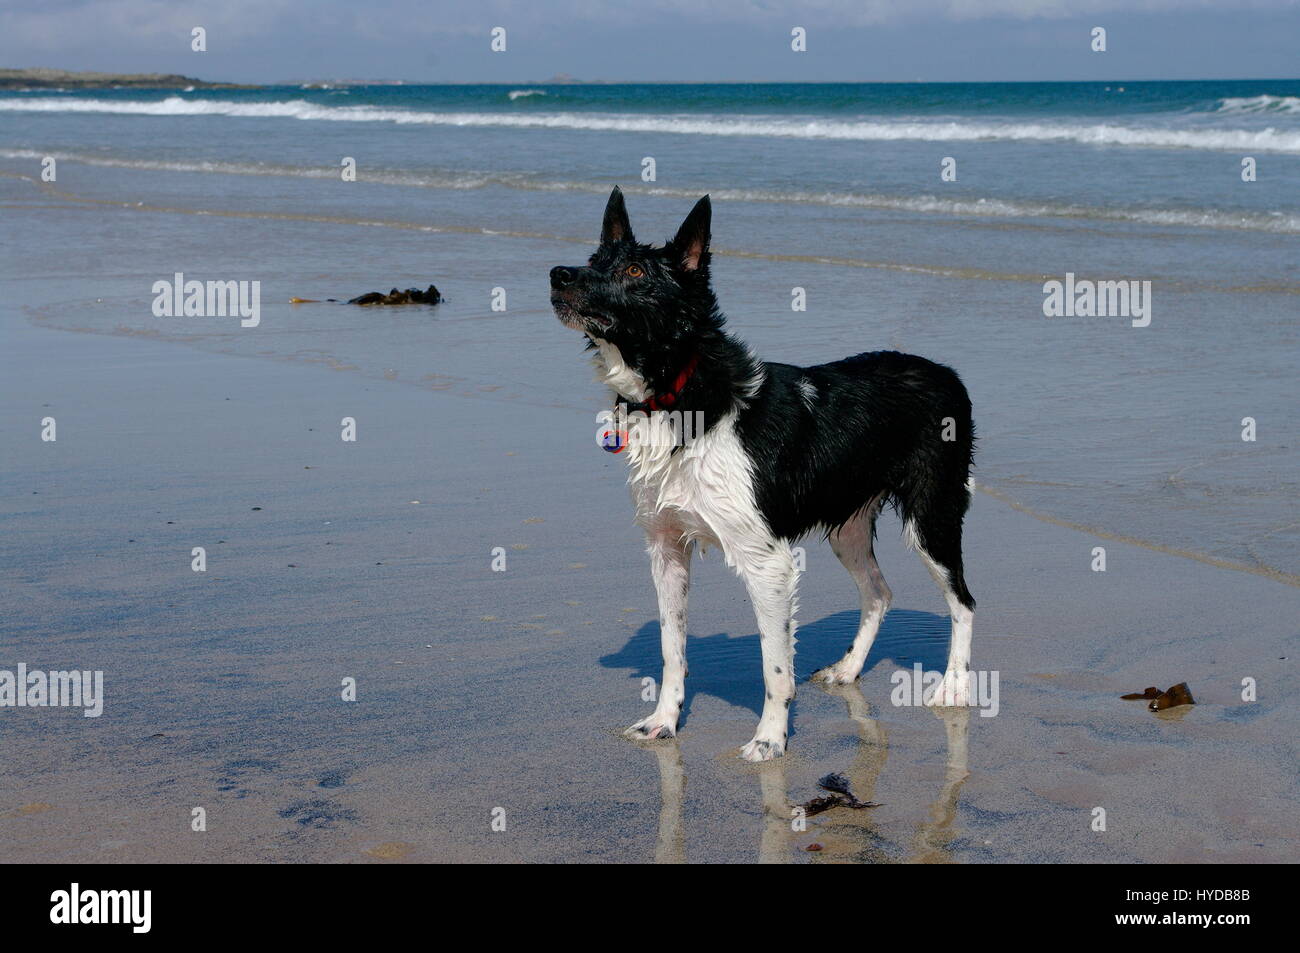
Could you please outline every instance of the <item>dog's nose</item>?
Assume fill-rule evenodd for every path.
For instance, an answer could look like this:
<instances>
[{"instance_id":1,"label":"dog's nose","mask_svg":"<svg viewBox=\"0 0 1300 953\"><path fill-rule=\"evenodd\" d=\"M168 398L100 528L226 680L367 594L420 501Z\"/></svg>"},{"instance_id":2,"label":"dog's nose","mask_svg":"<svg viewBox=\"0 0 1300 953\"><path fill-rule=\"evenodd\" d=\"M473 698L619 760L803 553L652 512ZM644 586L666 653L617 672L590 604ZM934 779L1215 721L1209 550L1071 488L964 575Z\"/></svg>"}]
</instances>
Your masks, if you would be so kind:
<instances>
[{"instance_id":1,"label":"dog's nose","mask_svg":"<svg viewBox=\"0 0 1300 953\"><path fill-rule=\"evenodd\" d=\"M557 266L550 271L550 278L552 286L559 287L567 285L572 283L576 276L574 269L562 266Z\"/></svg>"}]
</instances>

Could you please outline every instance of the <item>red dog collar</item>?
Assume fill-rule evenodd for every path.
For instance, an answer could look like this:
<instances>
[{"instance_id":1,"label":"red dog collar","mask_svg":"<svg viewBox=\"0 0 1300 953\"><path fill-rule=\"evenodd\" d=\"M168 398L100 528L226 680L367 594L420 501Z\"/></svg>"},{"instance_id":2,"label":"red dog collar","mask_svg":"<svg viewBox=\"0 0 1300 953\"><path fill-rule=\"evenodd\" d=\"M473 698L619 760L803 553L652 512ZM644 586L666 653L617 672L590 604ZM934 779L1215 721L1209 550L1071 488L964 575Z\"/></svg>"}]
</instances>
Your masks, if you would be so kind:
<instances>
[{"instance_id":1,"label":"red dog collar","mask_svg":"<svg viewBox=\"0 0 1300 953\"><path fill-rule=\"evenodd\" d=\"M681 392L685 387L695 372L699 359L697 352L691 358L675 379L672 389L656 394L641 402L629 402L627 406L629 412L639 411L650 412L670 409L676 404Z\"/></svg>"}]
</instances>

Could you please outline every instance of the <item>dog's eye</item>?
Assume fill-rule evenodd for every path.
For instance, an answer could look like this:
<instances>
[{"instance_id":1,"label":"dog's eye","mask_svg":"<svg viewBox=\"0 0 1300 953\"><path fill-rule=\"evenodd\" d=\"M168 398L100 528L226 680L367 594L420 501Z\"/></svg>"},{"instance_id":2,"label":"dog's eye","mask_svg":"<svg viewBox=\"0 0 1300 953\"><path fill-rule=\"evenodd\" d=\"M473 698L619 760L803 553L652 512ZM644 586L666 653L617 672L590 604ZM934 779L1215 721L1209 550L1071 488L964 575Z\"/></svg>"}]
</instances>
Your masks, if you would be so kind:
<instances>
[{"instance_id":1,"label":"dog's eye","mask_svg":"<svg viewBox=\"0 0 1300 953\"><path fill-rule=\"evenodd\" d=\"M639 265L633 264L625 268L625 273L628 277L635 278L641 278L644 274L643 270Z\"/></svg>"}]
</instances>

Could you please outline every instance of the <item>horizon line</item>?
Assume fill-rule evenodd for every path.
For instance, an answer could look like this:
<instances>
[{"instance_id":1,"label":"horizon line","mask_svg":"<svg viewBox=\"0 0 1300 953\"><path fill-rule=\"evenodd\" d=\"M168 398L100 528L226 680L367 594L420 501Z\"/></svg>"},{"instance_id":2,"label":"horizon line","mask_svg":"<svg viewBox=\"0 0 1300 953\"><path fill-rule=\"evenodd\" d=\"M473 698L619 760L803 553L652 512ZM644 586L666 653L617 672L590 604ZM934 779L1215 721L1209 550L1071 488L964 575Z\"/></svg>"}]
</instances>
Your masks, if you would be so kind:
<instances>
[{"instance_id":1,"label":"horizon line","mask_svg":"<svg viewBox=\"0 0 1300 953\"><path fill-rule=\"evenodd\" d=\"M134 73L104 70L79 70L56 67L5 67L6 72L21 72L48 70L69 73L94 73L110 77L175 76L202 83L237 86L299 86L306 84L445 86L706 86L733 85L808 86L847 85L1007 85L1030 84L1240 82L1300 82L1300 76L1144 78L1140 77L1051 79L982 79L978 80L912 79L836 79L812 80L733 79L705 80L589 79L563 78L564 73L547 79L475 80L432 80L397 78L342 78L303 77L261 81L244 80L205 79L181 73Z\"/></svg>"}]
</instances>

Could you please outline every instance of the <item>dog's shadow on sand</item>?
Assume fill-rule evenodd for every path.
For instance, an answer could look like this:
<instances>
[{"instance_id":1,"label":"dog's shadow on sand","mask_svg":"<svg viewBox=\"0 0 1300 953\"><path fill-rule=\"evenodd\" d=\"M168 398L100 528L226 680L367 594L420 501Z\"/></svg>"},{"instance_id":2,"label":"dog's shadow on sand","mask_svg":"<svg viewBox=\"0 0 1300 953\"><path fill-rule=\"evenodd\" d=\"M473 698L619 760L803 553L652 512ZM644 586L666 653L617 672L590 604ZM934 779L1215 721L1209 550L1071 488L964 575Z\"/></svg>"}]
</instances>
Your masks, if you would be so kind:
<instances>
[{"instance_id":1,"label":"dog's shadow on sand","mask_svg":"<svg viewBox=\"0 0 1300 953\"><path fill-rule=\"evenodd\" d=\"M685 682L686 694L679 726L687 721L695 694L704 693L760 714L764 698L759 635L736 637L720 633L709 636L688 636L686 650L689 675ZM945 670L951 622L948 616L916 610L892 609L887 613L864 667L864 674L887 658L908 669L919 662L925 671ZM859 621L859 611L842 611L797 628L796 670L800 682L815 671L835 662L846 652L856 634ZM662 667L659 623L655 621L643 624L620 650L599 659L604 668L631 669L633 679L653 678L658 684Z\"/></svg>"}]
</instances>

